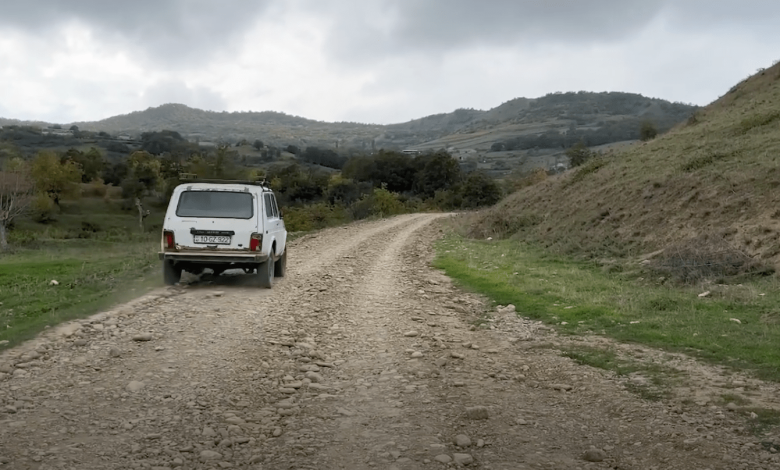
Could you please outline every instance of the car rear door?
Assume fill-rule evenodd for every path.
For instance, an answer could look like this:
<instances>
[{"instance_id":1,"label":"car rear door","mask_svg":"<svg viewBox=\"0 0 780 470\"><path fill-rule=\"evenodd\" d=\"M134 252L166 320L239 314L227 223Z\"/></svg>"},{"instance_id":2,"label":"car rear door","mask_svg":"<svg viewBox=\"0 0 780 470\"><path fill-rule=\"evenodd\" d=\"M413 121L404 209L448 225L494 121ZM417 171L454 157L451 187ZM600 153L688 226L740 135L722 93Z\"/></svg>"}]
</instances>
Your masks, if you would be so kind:
<instances>
[{"instance_id":1,"label":"car rear door","mask_svg":"<svg viewBox=\"0 0 780 470\"><path fill-rule=\"evenodd\" d=\"M174 225L176 243L183 249L236 250L249 250L251 235L258 231L257 198L252 192L238 188L221 188L189 188L180 194L174 216L179 220Z\"/></svg>"}]
</instances>

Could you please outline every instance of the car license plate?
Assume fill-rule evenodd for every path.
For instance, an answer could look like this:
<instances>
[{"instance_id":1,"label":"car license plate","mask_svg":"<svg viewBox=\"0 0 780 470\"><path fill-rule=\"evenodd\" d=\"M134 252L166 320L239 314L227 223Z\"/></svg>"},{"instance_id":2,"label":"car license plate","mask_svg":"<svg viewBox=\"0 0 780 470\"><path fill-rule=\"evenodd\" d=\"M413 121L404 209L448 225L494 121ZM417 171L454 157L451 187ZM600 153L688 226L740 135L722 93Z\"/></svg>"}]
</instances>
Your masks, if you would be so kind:
<instances>
[{"instance_id":1,"label":"car license plate","mask_svg":"<svg viewBox=\"0 0 780 470\"><path fill-rule=\"evenodd\" d=\"M226 245L231 243L231 236L223 236L201 235L194 235L194 243L215 245L216 244L222 244Z\"/></svg>"}]
</instances>

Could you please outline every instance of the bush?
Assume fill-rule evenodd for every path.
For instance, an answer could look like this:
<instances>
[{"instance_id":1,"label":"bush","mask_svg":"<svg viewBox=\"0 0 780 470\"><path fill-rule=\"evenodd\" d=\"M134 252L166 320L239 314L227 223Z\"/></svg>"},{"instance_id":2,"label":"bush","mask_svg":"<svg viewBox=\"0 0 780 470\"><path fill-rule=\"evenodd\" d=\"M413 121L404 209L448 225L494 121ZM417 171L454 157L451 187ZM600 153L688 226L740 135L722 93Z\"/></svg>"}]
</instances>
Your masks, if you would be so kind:
<instances>
[{"instance_id":1,"label":"bush","mask_svg":"<svg viewBox=\"0 0 780 470\"><path fill-rule=\"evenodd\" d=\"M652 122L648 121L644 121L640 128L640 140L644 141L648 141L653 139L657 136L658 132L655 126Z\"/></svg>"},{"instance_id":2,"label":"bush","mask_svg":"<svg viewBox=\"0 0 780 470\"><path fill-rule=\"evenodd\" d=\"M501 198L501 190L496 182L486 174L481 172L473 172L468 175L461 188L462 201L460 205L465 208L473 208L492 205L498 202Z\"/></svg>"},{"instance_id":3,"label":"bush","mask_svg":"<svg viewBox=\"0 0 780 470\"><path fill-rule=\"evenodd\" d=\"M579 142L565 151L565 155L569 158L571 167L575 167L579 166L583 164L590 159L595 156L595 152L591 151L583 142Z\"/></svg>"},{"instance_id":4,"label":"bush","mask_svg":"<svg viewBox=\"0 0 780 470\"><path fill-rule=\"evenodd\" d=\"M311 204L313 205L291 207L285 208L285 225L289 232L303 232L315 230L337 225L351 221L351 219L344 207L340 205L331 205L324 203Z\"/></svg>"},{"instance_id":5,"label":"bush","mask_svg":"<svg viewBox=\"0 0 780 470\"><path fill-rule=\"evenodd\" d=\"M397 193L393 193L383 187L381 188L375 188L372 195L372 215L376 215L382 217L390 216L400 214L404 212L404 206Z\"/></svg>"},{"instance_id":6,"label":"bush","mask_svg":"<svg viewBox=\"0 0 780 470\"><path fill-rule=\"evenodd\" d=\"M722 282L726 279L746 275L768 275L774 273L774 268L752 258L746 253L732 246L721 237L706 234L676 244L665 249L663 253L649 263L648 267L657 273L664 274L675 281L688 284L692 284L705 280L713 280L717 282Z\"/></svg>"},{"instance_id":7,"label":"bush","mask_svg":"<svg viewBox=\"0 0 780 470\"><path fill-rule=\"evenodd\" d=\"M54 216L56 208L54 201L45 193L41 192L35 196L30 206L30 215L33 220L40 223L48 223L55 220Z\"/></svg>"},{"instance_id":8,"label":"bush","mask_svg":"<svg viewBox=\"0 0 780 470\"><path fill-rule=\"evenodd\" d=\"M104 198L107 194L107 188L101 179L96 179L86 184L82 184L82 196L87 197L97 197Z\"/></svg>"}]
</instances>

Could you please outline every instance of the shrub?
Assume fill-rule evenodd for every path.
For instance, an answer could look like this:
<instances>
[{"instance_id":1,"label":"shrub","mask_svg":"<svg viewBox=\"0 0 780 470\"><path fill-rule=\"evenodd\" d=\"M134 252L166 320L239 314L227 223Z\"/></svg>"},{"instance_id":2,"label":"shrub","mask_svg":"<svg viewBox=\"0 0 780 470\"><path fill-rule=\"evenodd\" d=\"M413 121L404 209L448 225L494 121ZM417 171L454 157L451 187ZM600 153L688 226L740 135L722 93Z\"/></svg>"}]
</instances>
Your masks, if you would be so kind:
<instances>
[{"instance_id":1,"label":"shrub","mask_svg":"<svg viewBox=\"0 0 780 470\"><path fill-rule=\"evenodd\" d=\"M744 252L732 246L721 237L706 234L676 244L671 246L649 264L650 269L666 275L676 281L689 284L695 283L706 279L720 281L726 278L744 275L768 275L774 272L773 268L754 259Z\"/></svg>"},{"instance_id":2,"label":"shrub","mask_svg":"<svg viewBox=\"0 0 780 470\"><path fill-rule=\"evenodd\" d=\"M648 141L654 139L658 133L657 129L653 123L649 121L645 121L641 124L640 131L640 140L644 141Z\"/></svg>"},{"instance_id":3,"label":"shrub","mask_svg":"<svg viewBox=\"0 0 780 470\"><path fill-rule=\"evenodd\" d=\"M55 220L54 215L56 207L54 202L46 193L40 192L34 198L30 206L30 215L33 220L40 223L48 223Z\"/></svg>"},{"instance_id":4,"label":"shrub","mask_svg":"<svg viewBox=\"0 0 780 470\"><path fill-rule=\"evenodd\" d=\"M107 194L107 188L102 179L93 179L90 183L82 184L82 195L86 197L99 197L104 198Z\"/></svg>"},{"instance_id":5,"label":"shrub","mask_svg":"<svg viewBox=\"0 0 780 470\"><path fill-rule=\"evenodd\" d=\"M375 188L372 195L372 215L376 215L383 217L400 214L404 212L404 205L399 199L399 194L388 191L384 186L380 188Z\"/></svg>"},{"instance_id":6,"label":"shrub","mask_svg":"<svg viewBox=\"0 0 780 470\"><path fill-rule=\"evenodd\" d=\"M461 188L460 194L462 199L460 206L466 208L473 208L492 205L498 202L501 198L501 190L496 182L486 174L481 172L472 172L466 178Z\"/></svg>"},{"instance_id":7,"label":"shrub","mask_svg":"<svg viewBox=\"0 0 780 470\"><path fill-rule=\"evenodd\" d=\"M587 161L595 156L595 152L591 151L583 142L579 142L565 151L565 155L569 158L571 167L575 167L583 165Z\"/></svg>"}]
</instances>

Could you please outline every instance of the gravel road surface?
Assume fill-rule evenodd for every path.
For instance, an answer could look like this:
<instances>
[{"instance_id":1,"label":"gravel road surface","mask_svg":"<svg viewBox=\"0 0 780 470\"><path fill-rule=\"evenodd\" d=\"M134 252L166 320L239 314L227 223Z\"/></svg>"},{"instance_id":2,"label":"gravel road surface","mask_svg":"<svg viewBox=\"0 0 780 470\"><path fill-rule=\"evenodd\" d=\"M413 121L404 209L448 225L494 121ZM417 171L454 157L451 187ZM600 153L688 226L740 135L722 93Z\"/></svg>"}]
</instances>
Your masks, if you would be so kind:
<instances>
[{"instance_id":1,"label":"gravel road surface","mask_svg":"<svg viewBox=\"0 0 780 470\"><path fill-rule=\"evenodd\" d=\"M579 365L560 354L561 347L588 339L560 337L540 323L524 319L508 309L497 311L481 298L457 289L443 274L430 267L433 241L441 235L445 214L416 214L326 230L291 242L287 276L269 290L250 287L242 274L192 278L185 285L162 289L91 318L52 328L35 340L0 355L0 468L23 469L384 469L437 469L461 467L498 470L533 469L780 469L777 434L757 434L739 411L708 400L646 400L627 390L626 381L607 372ZM478 318L488 318L487 327L475 327ZM737 383L743 393L752 383ZM753 382L756 390L772 386Z\"/></svg>"}]
</instances>

